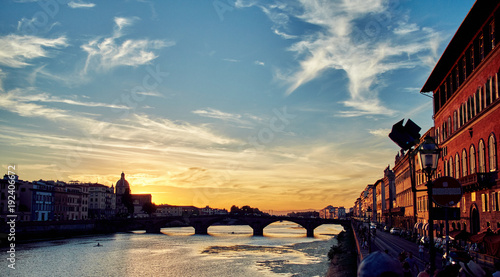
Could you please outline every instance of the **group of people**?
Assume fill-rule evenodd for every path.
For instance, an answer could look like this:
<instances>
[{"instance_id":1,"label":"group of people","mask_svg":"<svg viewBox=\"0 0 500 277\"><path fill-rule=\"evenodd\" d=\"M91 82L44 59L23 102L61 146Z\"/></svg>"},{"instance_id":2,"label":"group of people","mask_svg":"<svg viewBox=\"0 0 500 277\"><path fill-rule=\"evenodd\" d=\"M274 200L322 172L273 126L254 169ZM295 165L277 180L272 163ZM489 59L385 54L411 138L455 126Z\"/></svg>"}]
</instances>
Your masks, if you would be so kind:
<instances>
[{"instance_id":1,"label":"group of people","mask_svg":"<svg viewBox=\"0 0 500 277\"><path fill-rule=\"evenodd\" d=\"M377 251L370 254L362 261L358 268L357 277L430 277L500 277L500 263L495 265L496 272L487 272L479 265L473 261L469 261L468 263L460 262L457 264L452 264L446 265L443 269L437 270L432 274L429 264L420 272L416 261L411 252L403 252L398 255L398 260L392 257L386 252Z\"/></svg>"},{"instance_id":2,"label":"group of people","mask_svg":"<svg viewBox=\"0 0 500 277\"><path fill-rule=\"evenodd\" d=\"M413 253L404 251L398 255L398 259L403 269L403 276L408 277L412 277L416 276L419 272L419 268L417 262L417 260L413 257Z\"/></svg>"},{"instance_id":3,"label":"group of people","mask_svg":"<svg viewBox=\"0 0 500 277\"><path fill-rule=\"evenodd\" d=\"M363 224L359 224L357 233L359 234L361 241L361 246L363 249L367 249L369 248L369 244L370 234L367 232L370 232L370 228L368 228ZM376 230L374 229L372 230L371 239L373 240L376 234Z\"/></svg>"}]
</instances>

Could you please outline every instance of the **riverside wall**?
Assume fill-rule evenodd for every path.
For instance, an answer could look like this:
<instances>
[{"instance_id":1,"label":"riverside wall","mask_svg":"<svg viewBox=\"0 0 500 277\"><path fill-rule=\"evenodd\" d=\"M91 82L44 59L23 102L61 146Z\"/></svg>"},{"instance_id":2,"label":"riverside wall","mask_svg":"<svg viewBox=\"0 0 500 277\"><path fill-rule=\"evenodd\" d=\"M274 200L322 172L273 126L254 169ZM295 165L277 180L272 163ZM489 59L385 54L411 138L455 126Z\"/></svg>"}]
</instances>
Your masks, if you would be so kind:
<instances>
[{"instance_id":1,"label":"riverside wall","mask_svg":"<svg viewBox=\"0 0 500 277\"><path fill-rule=\"evenodd\" d=\"M126 222L121 221L99 220L74 220L72 221L48 221L26 222L15 222L15 224L0 223L0 245L4 245L11 241L8 237L14 237L16 242L23 242L41 239L48 239L69 237L83 235L110 233L121 231L126 231Z\"/></svg>"}]
</instances>

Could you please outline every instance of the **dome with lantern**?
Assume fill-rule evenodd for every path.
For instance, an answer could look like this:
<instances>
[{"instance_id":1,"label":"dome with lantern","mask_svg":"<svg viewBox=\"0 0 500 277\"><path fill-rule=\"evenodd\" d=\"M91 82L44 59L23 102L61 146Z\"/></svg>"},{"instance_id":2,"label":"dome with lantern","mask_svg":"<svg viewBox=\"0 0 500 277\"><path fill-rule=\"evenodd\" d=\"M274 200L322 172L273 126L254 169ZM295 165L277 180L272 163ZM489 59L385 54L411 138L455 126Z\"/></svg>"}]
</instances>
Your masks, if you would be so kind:
<instances>
[{"instance_id":1,"label":"dome with lantern","mask_svg":"<svg viewBox=\"0 0 500 277\"><path fill-rule=\"evenodd\" d=\"M116 190L116 194L124 194L128 191L130 194L130 186L128 182L125 178L125 175L123 171L121 174L121 179L116 182L116 187L115 185Z\"/></svg>"}]
</instances>

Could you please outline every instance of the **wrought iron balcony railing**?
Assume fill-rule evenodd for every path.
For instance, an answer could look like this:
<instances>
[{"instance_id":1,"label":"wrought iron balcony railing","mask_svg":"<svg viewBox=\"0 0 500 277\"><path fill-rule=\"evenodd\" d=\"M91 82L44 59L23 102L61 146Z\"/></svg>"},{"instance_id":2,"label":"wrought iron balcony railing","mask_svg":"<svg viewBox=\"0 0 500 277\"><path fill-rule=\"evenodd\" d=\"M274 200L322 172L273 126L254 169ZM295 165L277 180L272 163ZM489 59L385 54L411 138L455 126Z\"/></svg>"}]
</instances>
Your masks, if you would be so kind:
<instances>
[{"instance_id":1,"label":"wrought iron balcony railing","mask_svg":"<svg viewBox=\"0 0 500 277\"><path fill-rule=\"evenodd\" d=\"M474 191L492 187L495 183L497 178L498 178L498 172L496 171L494 172L480 173L476 173L465 176L458 179L464 189L464 191Z\"/></svg>"}]
</instances>

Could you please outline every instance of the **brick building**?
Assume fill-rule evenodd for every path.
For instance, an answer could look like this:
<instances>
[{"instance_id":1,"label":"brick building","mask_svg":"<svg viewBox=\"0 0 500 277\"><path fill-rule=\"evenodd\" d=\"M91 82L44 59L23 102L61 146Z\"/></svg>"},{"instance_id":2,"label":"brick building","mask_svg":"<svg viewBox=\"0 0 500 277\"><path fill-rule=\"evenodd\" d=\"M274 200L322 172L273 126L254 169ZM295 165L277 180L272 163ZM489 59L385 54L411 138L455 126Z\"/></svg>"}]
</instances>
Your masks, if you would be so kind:
<instances>
[{"instance_id":1,"label":"brick building","mask_svg":"<svg viewBox=\"0 0 500 277\"><path fill-rule=\"evenodd\" d=\"M442 152L436 176L450 176L459 180L462 185L464 194L460 204L461 218L460 222L452 222L452 228L463 229L475 233L490 227L494 230L500 227L500 210L499 204L500 182L498 175L498 141L500 133L499 86L500 56L499 44L500 16L500 1L478 0L471 9L447 47L421 90L424 93L429 92L433 93L435 135Z\"/></svg>"},{"instance_id":2,"label":"brick building","mask_svg":"<svg viewBox=\"0 0 500 277\"><path fill-rule=\"evenodd\" d=\"M380 224L381 222L382 224L382 215L385 210L386 210L385 201L385 190L382 179L380 179L375 182L374 186L375 192L375 197L376 205L375 203L376 209L375 213L376 215L376 222Z\"/></svg>"},{"instance_id":3,"label":"brick building","mask_svg":"<svg viewBox=\"0 0 500 277\"><path fill-rule=\"evenodd\" d=\"M58 182L48 181L44 182L54 185L54 220L83 220L88 219L88 184L80 184L76 182L68 184L64 182L56 181Z\"/></svg>"},{"instance_id":4,"label":"brick building","mask_svg":"<svg viewBox=\"0 0 500 277\"><path fill-rule=\"evenodd\" d=\"M394 207L394 215L395 225L402 228L406 230L412 230L415 224L414 215L415 215L413 207L414 207L414 199L413 198L414 194L411 187L411 180L409 164L408 160L410 155L398 155L395 160L395 164L393 169L395 177L396 204Z\"/></svg>"},{"instance_id":5,"label":"brick building","mask_svg":"<svg viewBox=\"0 0 500 277\"><path fill-rule=\"evenodd\" d=\"M382 181L384 189L384 194L385 208L382 212L382 220L385 226L393 227L393 222L392 215L394 207L394 203L396 199L395 186L395 178L394 173L389 166L384 170L384 177Z\"/></svg>"}]
</instances>

